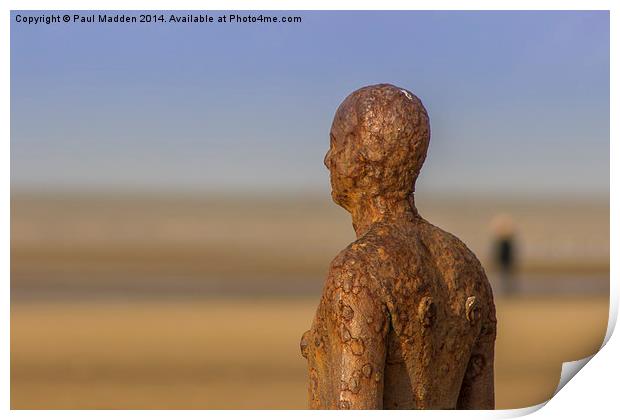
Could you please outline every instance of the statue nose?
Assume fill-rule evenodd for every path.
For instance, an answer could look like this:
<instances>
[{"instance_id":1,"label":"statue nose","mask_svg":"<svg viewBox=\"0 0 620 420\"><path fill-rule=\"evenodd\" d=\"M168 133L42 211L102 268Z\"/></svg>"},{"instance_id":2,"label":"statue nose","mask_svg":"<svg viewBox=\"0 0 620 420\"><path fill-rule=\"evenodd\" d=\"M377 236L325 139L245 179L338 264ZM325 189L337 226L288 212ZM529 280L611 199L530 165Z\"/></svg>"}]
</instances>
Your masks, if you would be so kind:
<instances>
[{"instance_id":1,"label":"statue nose","mask_svg":"<svg viewBox=\"0 0 620 420\"><path fill-rule=\"evenodd\" d=\"M308 355L308 337L310 333L310 329L303 334L301 339L300 342L300 347L302 356L307 359Z\"/></svg>"},{"instance_id":2,"label":"statue nose","mask_svg":"<svg viewBox=\"0 0 620 420\"><path fill-rule=\"evenodd\" d=\"M330 148L326 154L324 158L324 165L329 169L330 169L332 158L332 152Z\"/></svg>"}]
</instances>

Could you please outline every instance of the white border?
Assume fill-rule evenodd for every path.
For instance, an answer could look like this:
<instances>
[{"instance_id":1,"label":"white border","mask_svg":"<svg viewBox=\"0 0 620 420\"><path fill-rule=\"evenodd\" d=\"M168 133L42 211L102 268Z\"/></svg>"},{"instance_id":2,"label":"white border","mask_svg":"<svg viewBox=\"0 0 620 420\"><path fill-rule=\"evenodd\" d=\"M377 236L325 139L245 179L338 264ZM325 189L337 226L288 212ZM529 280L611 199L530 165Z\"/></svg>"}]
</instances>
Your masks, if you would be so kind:
<instances>
[{"instance_id":1,"label":"white border","mask_svg":"<svg viewBox=\"0 0 620 420\"><path fill-rule=\"evenodd\" d=\"M286 1L258 1L240 0L199 2L189 0L173 1L169 0L133 1L129 6L126 1L114 0L107 1L95 0L86 2L74 0L54 1L27 1L5 0L0 3L3 14L0 23L1 56L6 60L0 69L2 92L0 103L0 131L2 135L2 151L0 163L2 170L2 204L0 208L2 236L1 255L3 284L1 321L2 329L0 398L2 402L2 415L24 418L40 417L64 419L89 417L98 418L108 417L111 413L104 411L10 411L10 350L9 343L10 307L10 165L10 66L10 10L279 10L545 10L611 10L611 75L618 74L617 55L618 37L616 12L618 1L538 0L505 0L501 1L479 0L465 2L457 0L430 0L408 1L384 0L375 3L365 0L350 2L335 0L298 1L294 4ZM620 345L617 338L612 336L618 313L618 268L614 262L620 256L618 245L619 230L617 220L611 216L611 268L610 319L603 349L595 355L575 380L569 382L550 402L518 410L436 412L432 411L406 412L393 412L388 415L405 418L412 416L427 418L439 418L450 417L475 419L516 417L532 413L539 418L582 418L587 415L596 418L611 418L617 415L617 387L619 368L618 356ZM173 417L202 418L206 415L221 418L235 418L246 414L267 419L290 417L292 413L287 411L172 411L120 411L113 412L114 417L156 419ZM611 215L619 214L618 195L619 176L612 163L618 162L617 123L612 117L610 154ZM320 416L353 418L383 416L386 412L323 412L295 411L293 415L303 418ZM610 115L617 115L618 88L612 75ZM568 365L568 370L575 368L578 364Z\"/></svg>"}]
</instances>

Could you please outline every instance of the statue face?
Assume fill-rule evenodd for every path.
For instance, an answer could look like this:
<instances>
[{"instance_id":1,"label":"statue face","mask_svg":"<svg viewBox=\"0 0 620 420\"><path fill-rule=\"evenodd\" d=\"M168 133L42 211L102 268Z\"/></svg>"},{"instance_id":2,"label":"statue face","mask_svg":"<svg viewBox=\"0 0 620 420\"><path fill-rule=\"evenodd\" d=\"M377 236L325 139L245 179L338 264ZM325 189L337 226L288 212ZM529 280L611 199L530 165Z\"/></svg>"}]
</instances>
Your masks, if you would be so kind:
<instances>
[{"instance_id":1,"label":"statue face","mask_svg":"<svg viewBox=\"0 0 620 420\"><path fill-rule=\"evenodd\" d=\"M335 172L335 162L336 157L335 155L339 153L335 138L332 132L330 132L330 145L328 150L324 158L324 163L326 167L330 173L330 182L332 190L332 197L337 203L336 197L334 193L334 182L337 175Z\"/></svg>"},{"instance_id":2,"label":"statue face","mask_svg":"<svg viewBox=\"0 0 620 420\"><path fill-rule=\"evenodd\" d=\"M324 164L330 172L330 180L332 191L331 195L334 202L346 209L350 209L351 199L351 194L353 191L354 175L357 170L357 164L352 158L355 154L351 147L353 138L346 139L352 136L351 132L347 137L335 124L330 132L330 146L324 158Z\"/></svg>"}]
</instances>

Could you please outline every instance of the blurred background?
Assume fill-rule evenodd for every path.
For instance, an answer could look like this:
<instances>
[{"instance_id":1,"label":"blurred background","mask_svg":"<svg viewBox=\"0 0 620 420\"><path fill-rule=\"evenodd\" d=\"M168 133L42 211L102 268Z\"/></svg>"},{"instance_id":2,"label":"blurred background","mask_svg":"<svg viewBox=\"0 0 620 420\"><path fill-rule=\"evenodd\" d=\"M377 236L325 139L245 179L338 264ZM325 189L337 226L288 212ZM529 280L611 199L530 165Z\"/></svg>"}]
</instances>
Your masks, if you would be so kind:
<instances>
[{"instance_id":1,"label":"blurred background","mask_svg":"<svg viewBox=\"0 0 620 420\"><path fill-rule=\"evenodd\" d=\"M496 408L522 408L550 398L558 383L562 362L583 358L599 350L607 326L609 278L609 13L600 12L262 12L273 16L302 16L301 24L81 24L29 25L16 23L16 15L35 16L54 12L13 12L11 33L11 405L13 409L64 408L305 408L306 364L299 351L299 338L310 326L330 259L355 239L348 214L330 201L328 173L322 163L334 111L347 94L362 86L386 81L414 91L427 106L433 131L429 153L416 189L416 205L426 219L461 238L480 258L493 286L497 304Z\"/></svg>"}]
</instances>

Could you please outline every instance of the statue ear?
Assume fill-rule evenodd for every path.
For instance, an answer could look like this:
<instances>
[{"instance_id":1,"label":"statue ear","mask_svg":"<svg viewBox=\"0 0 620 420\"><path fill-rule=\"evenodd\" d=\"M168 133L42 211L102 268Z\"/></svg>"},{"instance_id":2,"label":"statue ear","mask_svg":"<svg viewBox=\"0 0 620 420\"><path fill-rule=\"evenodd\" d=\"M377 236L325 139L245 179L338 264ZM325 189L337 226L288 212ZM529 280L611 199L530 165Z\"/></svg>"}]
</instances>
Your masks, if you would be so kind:
<instances>
[{"instance_id":1,"label":"statue ear","mask_svg":"<svg viewBox=\"0 0 620 420\"><path fill-rule=\"evenodd\" d=\"M370 138L365 142L364 147L364 156L368 162L379 162L385 159L385 153L384 146L380 140L374 136L369 136Z\"/></svg>"}]
</instances>

